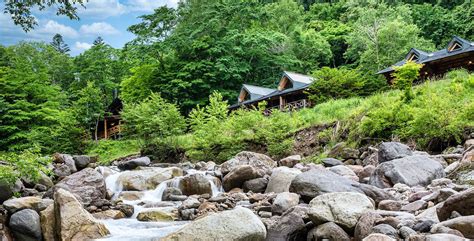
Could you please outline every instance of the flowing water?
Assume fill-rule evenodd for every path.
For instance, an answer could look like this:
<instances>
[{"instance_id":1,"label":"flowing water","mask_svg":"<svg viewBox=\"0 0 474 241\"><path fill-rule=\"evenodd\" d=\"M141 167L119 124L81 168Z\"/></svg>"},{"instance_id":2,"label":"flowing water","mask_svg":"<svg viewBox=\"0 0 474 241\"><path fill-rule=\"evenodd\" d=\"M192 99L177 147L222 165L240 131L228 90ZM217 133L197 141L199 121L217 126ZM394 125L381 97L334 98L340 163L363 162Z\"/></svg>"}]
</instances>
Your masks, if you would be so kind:
<instances>
[{"instance_id":1,"label":"flowing water","mask_svg":"<svg viewBox=\"0 0 474 241\"><path fill-rule=\"evenodd\" d=\"M155 210L158 208L146 208L141 205L144 203L156 203L162 201L162 196L166 188L171 187L179 187L179 182L184 177L173 177L175 178L160 183L155 189L144 191L143 197L138 200L130 201L123 201L123 202L134 206L134 214L129 218L119 219L115 220L113 219L101 220L109 230L112 235L100 240L115 241L122 241L129 240L146 241L157 240L180 228L189 221L150 222L138 221L136 218L139 213L145 210ZM120 175L128 171L121 172L116 169L99 167L99 172L108 174L105 180L107 188L114 193L112 200L116 199L124 189L118 179ZM188 170L186 175L197 174L201 174L206 176L210 183L212 191L212 196L216 196L223 191L220 183L216 184L215 181L215 177L206 174L206 172L194 170ZM181 202L171 202L174 203L174 207L178 207Z\"/></svg>"}]
</instances>

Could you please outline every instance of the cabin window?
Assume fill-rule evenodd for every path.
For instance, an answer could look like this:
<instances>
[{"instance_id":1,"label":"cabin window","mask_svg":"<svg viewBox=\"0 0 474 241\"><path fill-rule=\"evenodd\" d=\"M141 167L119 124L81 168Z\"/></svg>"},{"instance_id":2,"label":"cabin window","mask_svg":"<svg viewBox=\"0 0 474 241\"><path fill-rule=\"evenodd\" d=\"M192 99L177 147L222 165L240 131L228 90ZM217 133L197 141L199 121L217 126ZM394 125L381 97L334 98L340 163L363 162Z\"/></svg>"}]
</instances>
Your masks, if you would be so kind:
<instances>
[{"instance_id":1,"label":"cabin window","mask_svg":"<svg viewBox=\"0 0 474 241\"><path fill-rule=\"evenodd\" d=\"M449 52L457 50L460 50L462 47L462 45L457 42L454 42L448 49Z\"/></svg>"},{"instance_id":2,"label":"cabin window","mask_svg":"<svg viewBox=\"0 0 474 241\"><path fill-rule=\"evenodd\" d=\"M419 60L419 58L417 54L413 53L412 53L408 59L408 61L414 61L415 62Z\"/></svg>"}]
</instances>

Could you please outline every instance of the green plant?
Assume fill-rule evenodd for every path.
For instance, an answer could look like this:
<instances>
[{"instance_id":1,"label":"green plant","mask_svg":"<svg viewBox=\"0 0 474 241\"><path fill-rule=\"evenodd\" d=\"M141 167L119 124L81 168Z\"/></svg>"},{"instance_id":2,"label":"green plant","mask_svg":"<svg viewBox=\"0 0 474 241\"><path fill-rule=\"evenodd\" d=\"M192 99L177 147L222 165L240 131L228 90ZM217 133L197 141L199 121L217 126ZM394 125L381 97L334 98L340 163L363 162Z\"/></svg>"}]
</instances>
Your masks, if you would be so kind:
<instances>
[{"instance_id":1,"label":"green plant","mask_svg":"<svg viewBox=\"0 0 474 241\"><path fill-rule=\"evenodd\" d=\"M98 156L98 163L102 165L106 165L110 164L114 160L131 155L140 153L140 146L136 140L121 139L123 140L101 140L97 142L93 141L89 142L88 146L86 150L86 153L91 156Z\"/></svg>"},{"instance_id":2,"label":"green plant","mask_svg":"<svg viewBox=\"0 0 474 241\"><path fill-rule=\"evenodd\" d=\"M391 74L395 78L393 83L395 87L404 91L404 95L403 98L405 102L408 102L414 98L414 95L412 89L413 82L418 78L420 74L420 70L423 66L423 64L419 64L412 61L407 61L404 65L400 66L394 66L395 71Z\"/></svg>"},{"instance_id":3,"label":"green plant","mask_svg":"<svg viewBox=\"0 0 474 241\"><path fill-rule=\"evenodd\" d=\"M0 160L6 162L0 165L0 183L6 183L12 186L14 182L20 178L23 178L35 181L39 179L42 172L49 175L50 171L47 169L47 165L52 162L50 157L40 156L38 147L31 149L27 149L23 151L18 154L14 153L0 153Z\"/></svg>"}]
</instances>

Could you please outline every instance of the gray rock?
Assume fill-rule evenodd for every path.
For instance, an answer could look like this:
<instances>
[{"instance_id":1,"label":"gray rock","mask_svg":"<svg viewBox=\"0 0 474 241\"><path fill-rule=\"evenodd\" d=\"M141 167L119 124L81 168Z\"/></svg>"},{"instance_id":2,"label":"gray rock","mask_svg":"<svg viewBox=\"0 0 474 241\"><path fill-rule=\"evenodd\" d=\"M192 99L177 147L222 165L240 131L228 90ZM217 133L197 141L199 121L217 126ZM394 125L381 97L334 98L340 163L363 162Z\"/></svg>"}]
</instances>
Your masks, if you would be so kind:
<instances>
[{"instance_id":1,"label":"gray rock","mask_svg":"<svg viewBox=\"0 0 474 241\"><path fill-rule=\"evenodd\" d=\"M182 193L183 194L188 196L191 195L198 194L196 195L207 194L205 193L212 195L212 190L210 181L203 175L198 173L199 174L193 174L186 176L181 179L179 183L179 187Z\"/></svg>"},{"instance_id":2,"label":"gray rock","mask_svg":"<svg viewBox=\"0 0 474 241\"><path fill-rule=\"evenodd\" d=\"M277 167L277 163L272 159L266 155L247 151L244 151L239 153L233 158L225 162L221 166L221 171L223 175L225 175L230 172L235 168L242 165L249 165L253 167L257 172L259 177L263 177L265 174L270 175L273 168Z\"/></svg>"},{"instance_id":3,"label":"gray rock","mask_svg":"<svg viewBox=\"0 0 474 241\"><path fill-rule=\"evenodd\" d=\"M241 165L232 169L228 174L224 176L223 181L223 187L225 191L229 191L234 188L241 188L243 184L245 181L261 177L255 168L249 165Z\"/></svg>"},{"instance_id":4,"label":"gray rock","mask_svg":"<svg viewBox=\"0 0 474 241\"><path fill-rule=\"evenodd\" d=\"M419 220L413 227L414 230L420 232L429 232L431 228L435 223L433 220L425 219L427 220Z\"/></svg>"},{"instance_id":5,"label":"gray rock","mask_svg":"<svg viewBox=\"0 0 474 241\"><path fill-rule=\"evenodd\" d=\"M465 237L470 239L474 239L474 215L469 215L471 216L463 216L451 219L441 222L437 224L433 227L434 230L438 228L438 226L442 226L450 228L458 231L462 233Z\"/></svg>"},{"instance_id":6,"label":"gray rock","mask_svg":"<svg viewBox=\"0 0 474 241\"><path fill-rule=\"evenodd\" d=\"M398 142L383 142L379 145L378 152L378 162L381 163L413 155L413 153L410 148L406 145Z\"/></svg>"},{"instance_id":7,"label":"gray rock","mask_svg":"<svg viewBox=\"0 0 474 241\"><path fill-rule=\"evenodd\" d=\"M387 224L378 224L372 228L372 232L374 233L378 233L386 235L391 237L395 239L399 238L398 237L398 231L394 228L391 226Z\"/></svg>"},{"instance_id":8,"label":"gray rock","mask_svg":"<svg viewBox=\"0 0 474 241\"><path fill-rule=\"evenodd\" d=\"M272 208L272 212L277 214L281 214L292 207L298 205L299 201L299 195L294 193L286 192L282 192L277 195L273 202Z\"/></svg>"},{"instance_id":9,"label":"gray rock","mask_svg":"<svg viewBox=\"0 0 474 241\"><path fill-rule=\"evenodd\" d=\"M354 230L354 240L359 241L363 239L369 235L372 231L373 225L374 227L377 220L382 218L382 216L373 212L367 212L363 214L362 214L357 223Z\"/></svg>"},{"instance_id":10,"label":"gray rock","mask_svg":"<svg viewBox=\"0 0 474 241\"><path fill-rule=\"evenodd\" d=\"M138 167L142 166L146 166L150 165L151 162L149 157L145 156L143 157L141 157L129 160L119 162L117 166L118 166L119 169L124 170L132 170Z\"/></svg>"},{"instance_id":11,"label":"gray rock","mask_svg":"<svg viewBox=\"0 0 474 241\"><path fill-rule=\"evenodd\" d=\"M362 240L365 241L394 241L397 239L394 239L389 236L382 234L378 233L375 233L371 234Z\"/></svg>"},{"instance_id":12,"label":"gray rock","mask_svg":"<svg viewBox=\"0 0 474 241\"><path fill-rule=\"evenodd\" d=\"M163 201L172 201L171 198L172 195L182 195L182 193L180 189L179 188L169 187L163 191L162 198Z\"/></svg>"},{"instance_id":13,"label":"gray rock","mask_svg":"<svg viewBox=\"0 0 474 241\"><path fill-rule=\"evenodd\" d=\"M65 164L56 164L53 170L54 175L58 177L65 177L71 175L72 171L71 173L70 167Z\"/></svg>"},{"instance_id":14,"label":"gray rock","mask_svg":"<svg viewBox=\"0 0 474 241\"><path fill-rule=\"evenodd\" d=\"M281 167L280 167L273 169L272 175L271 175L267 186L265 192L266 193L274 192L275 193L288 192L292 181L297 175L301 174L301 171L297 169L289 168L285 166Z\"/></svg>"},{"instance_id":15,"label":"gray rock","mask_svg":"<svg viewBox=\"0 0 474 241\"><path fill-rule=\"evenodd\" d=\"M399 231L401 238L402 238L406 240L412 235L418 234L415 232L417 231L415 231L409 227L405 226L402 226L399 230Z\"/></svg>"},{"instance_id":16,"label":"gray rock","mask_svg":"<svg viewBox=\"0 0 474 241\"><path fill-rule=\"evenodd\" d=\"M345 164L341 161L337 159L333 158L325 158L323 159L322 160L322 164L326 167L331 167L340 165L344 165Z\"/></svg>"},{"instance_id":17,"label":"gray rock","mask_svg":"<svg viewBox=\"0 0 474 241\"><path fill-rule=\"evenodd\" d=\"M469 170L471 171L467 171L460 173L457 180L459 184L465 184L474 186L474 170Z\"/></svg>"},{"instance_id":18,"label":"gray rock","mask_svg":"<svg viewBox=\"0 0 474 241\"><path fill-rule=\"evenodd\" d=\"M73 156L74 163L78 170L82 170L82 169L86 168L91 161L90 157L85 155L77 155Z\"/></svg>"},{"instance_id":19,"label":"gray rock","mask_svg":"<svg viewBox=\"0 0 474 241\"><path fill-rule=\"evenodd\" d=\"M98 172L91 168L85 168L85 169L66 177L54 186L55 191L62 188L72 193L77 198L87 207L93 200L101 199L105 199L106 195L106 187L104 179L102 175Z\"/></svg>"},{"instance_id":20,"label":"gray rock","mask_svg":"<svg viewBox=\"0 0 474 241\"><path fill-rule=\"evenodd\" d=\"M350 179L356 182L360 181L359 180L359 177L357 176L355 172L348 167L343 165L337 165L339 166L335 166L328 168L328 170L346 178Z\"/></svg>"},{"instance_id":21,"label":"gray rock","mask_svg":"<svg viewBox=\"0 0 474 241\"><path fill-rule=\"evenodd\" d=\"M378 209L390 211L400 211L401 207L402 207L402 203L401 201L391 200L384 200L378 203Z\"/></svg>"},{"instance_id":22,"label":"gray rock","mask_svg":"<svg viewBox=\"0 0 474 241\"><path fill-rule=\"evenodd\" d=\"M378 205L379 203L380 202L384 200L395 200L395 197L387 191L383 189L373 186L365 184L361 184L356 186L363 191L365 195L366 195L375 201L375 204Z\"/></svg>"},{"instance_id":23,"label":"gray rock","mask_svg":"<svg viewBox=\"0 0 474 241\"><path fill-rule=\"evenodd\" d=\"M278 161L278 165L280 166L284 166L292 168L294 166L302 160L301 155L294 155L281 159L282 160Z\"/></svg>"},{"instance_id":24,"label":"gray rock","mask_svg":"<svg viewBox=\"0 0 474 241\"><path fill-rule=\"evenodd\" d=\"M340 227L336 224L332 222L328 222L318 226L314 228L308 232L307 240L310 241L328 240L349 241L351 240L349 235Z\"/></svg>"},{"instance_id":25,"label":"gray rock","mask_svg":"<svg viewBox=\"0 0 474 241\"><path fill-rule=\"evenodd\" d=\"M62 163L64 163L68 167L72 174L73 173L77 172L77 168L75 164L75 162L72 156L67 154L54 154L55 162Z\"/></svg>"},{"instance_id":26,"label":"gray rock","mask_svg":"<svg viewBox=\"0 0 474 241\"><path fill-rule=\"evenodd\" d=\"M12 197L13 197L14 193L18 193L22 189L23 185L21 181L19 180L17 180L14 184L0 183L0 204Z\"/></svg>"},{"instance_id":27,"label":"gray rock","mask_svg":"<svg viewBox=\"0 0 474 241\"><path fill-rule=\"evenodd\" d=\"M49 199L42 199L38 197L22 197L20 198L16 198L10 199L4 202L3 204L4 208L10 212L8 213L14 213L20 210L27 209L32 209L38 212L38 213L43 210L47 208L49 205L53 203L53 200Z\"/></svg>"},{"instance_id":28,"label":"gray rock","mask_svg":"<svg viewBox=\"0 0 474 241\"><path fill-rule=\"evenodd\" d=\"M423 237L425 241L466 241L466 239L457 235L444 233L440 233L438 234L433 234L427 235Z\"/></svg>"},{"instance_id":29,"label":"gray rock","mask_svg":"<svg viewBox=\"0 0 474 241\"><path fill-rule=\"evenodd\" d=\"M201 204L197 198L192 197L188 197L184 202L183 200L181 207L179 208L185 209L198 208L200 205Z\"/></svg>"},{"instance_id":30,"label":"gray rock","mask_svg":"<svg viewBox=\"0 0 474 241\"><path fill-rule=\"evenodd\" d=\"M328 171L324 169L313 169L302 173L295 177L292 182L289 190L300 195L302 199L308 202L315 197L322 194L336 192L353 192L364 193L357 187L358 183L338 175L332 172Z\"/></svg>"},{"instance_id":31,"label":"gray rock","mask_svg":"<svg viewBox=\"0 0 474 241\"><path fill-rule=\"evenodd\" d=\"M10 219L9 226L13 233L13 234L17 240L41 240L42 237L40 221L40 217L36 211L29 209L24 209L13 214Z\"/></svg>"},{"instance_id":32,"label":"gray rock","mask_svg":"<svg viewBox=\"0 0 474 241\"><path fill-rule=\"evenodd\" d=\"M284 214L274 222L267 226L267 232L266 241L275 241L298 240L305 240L307 231L303 215L299 211L293 208L290 212L290 210Z\"/></svg>"},{"instance_id":33,"label":"gray rock","mask_svg":"<svg viewBox=\"0 0 474 241\"><path fill-rule=\"evenodd\" d=\"M248 180L244 182L243 186L243 190L246 192L253 191L251 192L258 193L263 193L267 187L268 182L269 182L267 178L255 178L257 179Z\"/></svg>"},{"instance_id":34,"label":"gray rock","mask_svg":"<svg viewBox=\"0 0 474 241\"><path fill-rule=\"evenodd\" d=\"M459 213L464 216L470 215L474 215L474 187L467 190L456 194L451 196L441 205L437 208L437 215L440 221L446 220L450 217L452 212L455 211Z\"/></svg>"},{"instance_id":35,"label":"gray rock","mask_svg":"<svg viewBox=\"0 0 474 241\"><path fill-rule=\"evenodd\" d=\"M413 213L422 209L424 209L427 207L428 203L425 201L421 200L417 200L417 201L412 202L401 207L401 211L411 212Z\"/></svg>"},{"instance_id":36,"label":"gray rock","mask_svg":"<svg viewBox=\"0 0 474 241\"><path fill-rule=\"evenodd\" d=\"M400 183L410 186L426 186L431 183L432 180L444 177L445 175L442 165L435 161L425 156L409 156L403 158L385 162L378 165L374 172L370 178L369 184L382 188L391 187L395 184Z\"/></svg>"}]
</instances>

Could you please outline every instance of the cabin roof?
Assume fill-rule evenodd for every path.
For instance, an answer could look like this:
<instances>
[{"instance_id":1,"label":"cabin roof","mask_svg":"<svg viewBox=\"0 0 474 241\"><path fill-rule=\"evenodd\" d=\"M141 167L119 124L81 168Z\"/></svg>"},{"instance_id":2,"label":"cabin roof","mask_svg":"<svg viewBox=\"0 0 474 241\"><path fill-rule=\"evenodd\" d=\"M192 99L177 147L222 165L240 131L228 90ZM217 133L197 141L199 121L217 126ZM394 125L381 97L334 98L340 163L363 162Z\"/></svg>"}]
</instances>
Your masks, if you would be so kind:
<instances>
[{"instance_id":1,"label":"cabin roof","mask_svg":"<svg viewBox=\"0 0 474 241\"><path fill-rule=\"evenodd\" d=\"M418 49L412 48L405 57L406 58L396 63L391 66L377 72L377 74L381 74L388 73L393 71L395 66L401 66L405 64L410 58L413 54L417 55L417 60L414 62L423 64L442 59L448 57L454 56L456 55L474 51L474 42L472 42L457 36L454 36L448 45L443 49L433 52L429 53ZM457 47L458 48L450 49L453 47ZM457 44L459 46L453 46Z\"/></svg>"},{"instance_id":2,"label":"cabin roof","mask_svg":"<svg viewBox=\"0 0 474 241\"><path fill-rule=\"evenodd\" d=\"M250 94L254 94L264 96L262 95L267 95L275 91L275 89L273 89L257 86L245 84L243 84L242 89L246 89Z\"/></svg>"},{"instance_id":3,"label":"cabin roof","mask_svg":"<svg viewBox=\"0 0 474 241\"><path fill-rule=\"evenodd\" d=\"M283 76L283 77L287 76L291 81L296 82L302 83L305 84L311 84L313 81L314 80L313 77L297 73L286 71L284 71Z\"/></svg>"}]
</instances>

